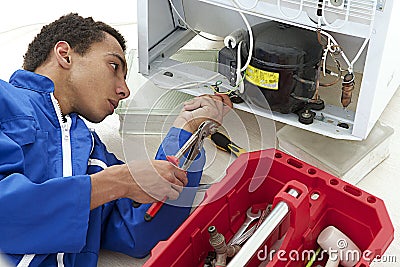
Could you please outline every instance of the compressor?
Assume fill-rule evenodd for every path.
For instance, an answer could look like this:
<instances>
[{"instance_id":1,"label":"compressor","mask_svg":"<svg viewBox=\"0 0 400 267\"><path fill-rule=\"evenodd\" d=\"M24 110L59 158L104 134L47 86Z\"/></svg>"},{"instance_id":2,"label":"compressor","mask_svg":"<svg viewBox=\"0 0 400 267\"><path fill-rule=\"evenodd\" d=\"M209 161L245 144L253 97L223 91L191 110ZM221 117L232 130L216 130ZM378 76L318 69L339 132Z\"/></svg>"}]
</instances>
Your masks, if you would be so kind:
<instances>
[{"instance_id":1,"label":"compressor","mask_svg":"<svg viewBox=\"0 0 400 267\"><path fill-rule=\"evenodd\" d=\"M319 74L319 67L323 51L323 47L319 42L316 33L308 30L274 21L267 21L253 26L252 30L254 38L252 55L250 63L244 74L244 92L239 96L245 100L252 98L251 90L260 90L268 103L272 111L276 111L282 113L295 113L299 114L299 121L307 124L311 123L315 113L310 109L319 110L324 108L324 103L316 94L316 90L318 86ZM233 76L236 72L226 70L235 66L237 52L233 52L232 48L224 47L219 53L219 62L228 67L219 71L231 81L236 80ZM249 54L249 35L248 33L241 46L241 61L245 63ZM252 99L254 103L261 102L256 99Z\"/></svg>"}]
</instances>

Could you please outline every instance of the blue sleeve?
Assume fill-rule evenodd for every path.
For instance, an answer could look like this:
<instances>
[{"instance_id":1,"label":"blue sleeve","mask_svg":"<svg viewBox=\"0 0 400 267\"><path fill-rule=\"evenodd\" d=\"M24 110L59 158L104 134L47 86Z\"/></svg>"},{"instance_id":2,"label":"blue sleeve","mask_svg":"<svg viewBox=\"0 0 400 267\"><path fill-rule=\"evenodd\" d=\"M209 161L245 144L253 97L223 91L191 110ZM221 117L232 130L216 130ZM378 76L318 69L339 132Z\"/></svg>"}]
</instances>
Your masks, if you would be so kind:
<instances>
[{"instance_id":1,"label":"blue sleeve","mask_svg":"<svg viewBox=\"0 0 400 267\"><path fill-rule=\"evenodd\" d=\"M144 257L149 254L150 250L161 240L166 240L182 223L189 215L192 207L193 201L197 191L197 187L200 182L205 161L204 149L190 167L187 174L189 182L187 187L183 191L178 199L174 201L167 201L153 219L149 222L144 221L144 215L151 204L145 204L136 209L132 207L132 201L128 199L121 199L117 200L109 217L107 222L107 226L104 231L102 247L108 249L124 253L139 258ZM156 158L161 160L166 159L166 155L175 155L181 146L189 139L192 134L186 131L176 128L171 128L158 150Z\"/></svg>"},{"instance_id":2,"label":"blue sleeve","mask_svg":"<svg viewBox=\"0 0 400 267\"><path fill-rule=\"evenodd\" d=\"M24 155L21 146L0 130L0 238L0 250L5 253L15 254L40 253L52 253L60 251L71 252L80 251L86 242L87 221L89 217L90 197L90 181L89 176L62 177L50 179L44 182L34 182L28 177L24 175L25 171Z\"/></svg>"}]
</instances>

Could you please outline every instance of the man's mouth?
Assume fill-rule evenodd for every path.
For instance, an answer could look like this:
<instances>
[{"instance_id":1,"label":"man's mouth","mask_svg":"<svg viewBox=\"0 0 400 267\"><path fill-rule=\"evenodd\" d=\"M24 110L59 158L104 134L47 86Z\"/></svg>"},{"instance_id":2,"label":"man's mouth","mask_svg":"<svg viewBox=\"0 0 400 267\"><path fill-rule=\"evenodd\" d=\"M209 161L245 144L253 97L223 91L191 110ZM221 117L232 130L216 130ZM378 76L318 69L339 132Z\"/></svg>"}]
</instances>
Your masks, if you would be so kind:
<instances>
[{"instance_id":1,"label":"man's mouth","mask_svg":"<svg viewBox=\"0 0 400 267\"><path fill-rule=\"evenodd\" d=\"M113 100L109 100L110 104L114 107L112 108L115 109L118 107L118 101Z\"/></svg>"}]
</instances>

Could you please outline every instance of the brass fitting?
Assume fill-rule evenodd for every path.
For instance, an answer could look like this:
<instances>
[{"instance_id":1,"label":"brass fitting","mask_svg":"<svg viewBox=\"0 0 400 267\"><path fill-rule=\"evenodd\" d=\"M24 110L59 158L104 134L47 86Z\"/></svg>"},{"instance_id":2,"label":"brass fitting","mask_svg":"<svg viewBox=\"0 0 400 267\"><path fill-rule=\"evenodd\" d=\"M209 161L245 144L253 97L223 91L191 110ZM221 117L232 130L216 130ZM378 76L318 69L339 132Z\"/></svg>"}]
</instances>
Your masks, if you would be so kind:
<instances>
[{"instance_id":1,"label":"brass fitting","mask_svg":"<svg viewBox=\"0 0 400 267\"><path fill-rule=\"evenodd\" d=\"M217 230L215 226L209 226L208 230L210 237L209 241L211 246L215 249L216 254L216 258L215 267L219 267L226 266L227 257L232 257L240 250L240 246L238 245L227 245L225 241L225 237L220 233Z\"/></svg>"}]
</instances>

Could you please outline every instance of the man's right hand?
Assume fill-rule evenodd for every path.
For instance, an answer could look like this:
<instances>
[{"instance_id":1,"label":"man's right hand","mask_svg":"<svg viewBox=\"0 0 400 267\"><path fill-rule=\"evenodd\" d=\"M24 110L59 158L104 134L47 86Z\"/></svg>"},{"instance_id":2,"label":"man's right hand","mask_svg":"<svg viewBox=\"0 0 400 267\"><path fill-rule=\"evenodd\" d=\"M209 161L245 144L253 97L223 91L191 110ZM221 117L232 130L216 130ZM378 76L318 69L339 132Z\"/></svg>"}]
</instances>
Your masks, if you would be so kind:
<instances>
[{"instance_id":1,"label":"man's right hand","mask_svg":"<svg viewBox=\"0 0 400 267\"><path fill-rule=\"evenodd\" d=\"M172 200L177 199L184 186L186 186L188 182L187 176L185 171L171 163L164 160L152 160L148 161L133 161L128 164L133 180L135 184L128 196L129 197L140 203L147 203L162 200L165 196Z\"/></svg>"},{"instance_id":2,"label":"man's right hand","mask_svg":"<svg viewBox=\"0 0 400 267\"><path fill-rule=\"evenodd\" d=\"M91 203L90 208L92 209L111 201L120 198L130 198L140 203L150 203L161 200L165 197L172 200L177 199L180 193L186 185L188 181L185 171L169 162L164 160L147 160L143 161L132 161L127 164L112 166L100 172L91 175L92 190L91 195Z\"/></svg>"}]
</instances>

